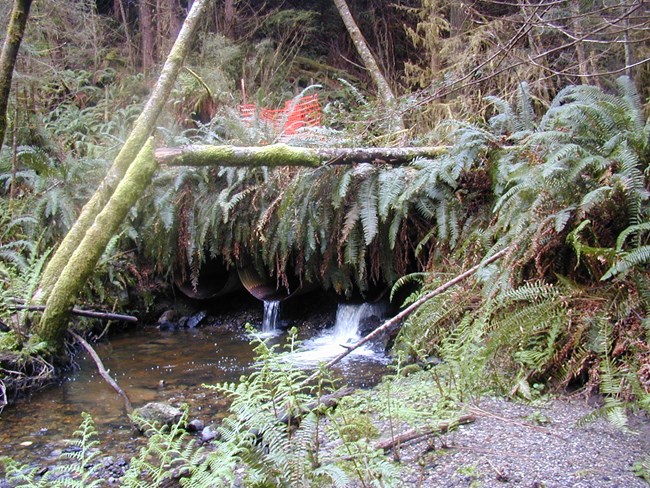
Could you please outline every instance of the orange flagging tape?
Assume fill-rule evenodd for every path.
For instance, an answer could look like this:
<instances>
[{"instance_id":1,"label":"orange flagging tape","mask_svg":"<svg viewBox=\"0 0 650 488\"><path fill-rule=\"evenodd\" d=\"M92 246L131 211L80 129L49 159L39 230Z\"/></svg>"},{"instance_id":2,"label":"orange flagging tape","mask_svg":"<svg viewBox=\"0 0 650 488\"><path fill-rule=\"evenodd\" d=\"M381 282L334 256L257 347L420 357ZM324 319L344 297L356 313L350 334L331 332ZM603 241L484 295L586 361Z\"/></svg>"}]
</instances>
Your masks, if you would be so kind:
<instances>
[{"instance_id":1,"label":"orange flagging tape","mask_svg":"<svg viewBox=\"0 0 650 488\"><path fill-rule=\"evenodd\" d=\"M280 137L293 135L300 129L306 127L315 127L320 125L322 116L321 109L317 94L305 96L298 99L285 102L284 108L278 109L259 108L254 104L242 104L240 107L241 118L251 126L256 120L271 124L275 131Z\"/></svg>"}]
</instances>

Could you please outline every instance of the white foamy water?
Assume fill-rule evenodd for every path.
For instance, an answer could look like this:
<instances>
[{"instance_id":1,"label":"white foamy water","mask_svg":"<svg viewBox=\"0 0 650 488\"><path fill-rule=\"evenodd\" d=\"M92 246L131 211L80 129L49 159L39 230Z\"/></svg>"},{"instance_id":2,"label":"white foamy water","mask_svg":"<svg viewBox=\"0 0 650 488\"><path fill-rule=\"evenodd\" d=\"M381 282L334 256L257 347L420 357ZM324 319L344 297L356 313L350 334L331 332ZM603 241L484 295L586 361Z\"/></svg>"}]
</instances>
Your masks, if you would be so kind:
<instances>
[{"instance_id":1,"label":"white foamy water","mask_svg":"<svg viewBox=\"0 0 650 488\"><path fill-rule=\"evenodd\" d=\"M374 316L383 319L386 312L386 306L382 304L375 304L365 303L360 305L340 304L338 305L335 323L332 328L324 331L318 336L304 342L296 352L287 356L287 360L297 365L312 365L332 359L360 340L361 336L359 330L364 320ZM375 360L386 360L385 356L373 350L369 345L365 344L352 352L349 356L364 357Z\"/></svg>"},{"instance_id":2,"label":"white foamy water","mask_svg":"<svg viewBox=\"0 0 650 488\"><path fill-rule=\"evenodd\" d=\"M277 330L279 313L279 309L280 301L264 301L264 310L262 326L261 332L266 334L275 333Z\"/></svg>"}]
</instances>

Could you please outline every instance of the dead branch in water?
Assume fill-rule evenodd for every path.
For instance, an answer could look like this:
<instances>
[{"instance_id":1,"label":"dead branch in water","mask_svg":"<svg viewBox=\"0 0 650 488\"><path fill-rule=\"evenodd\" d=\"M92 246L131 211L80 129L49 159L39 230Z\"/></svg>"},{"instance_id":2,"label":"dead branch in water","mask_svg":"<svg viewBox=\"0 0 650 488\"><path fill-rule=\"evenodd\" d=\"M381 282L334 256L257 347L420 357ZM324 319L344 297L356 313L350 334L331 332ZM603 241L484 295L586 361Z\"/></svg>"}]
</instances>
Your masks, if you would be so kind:
<instances>
[{"instance_id":1,"label":"dead branch in water","mask_svg":"<svg viewBox=\"0 0 650 488\"><path fill-rule=\"evenodd\" d=\"M88 342L75 332L69 330L69 332L82 347L84 347L94 361L100 374L109 385L123 398L125 407L127 414L131 413L133 409L132 405L128 396L125 392L110 375L104 366L100 358L92 346Z\"/></svg>"}]
</instances>

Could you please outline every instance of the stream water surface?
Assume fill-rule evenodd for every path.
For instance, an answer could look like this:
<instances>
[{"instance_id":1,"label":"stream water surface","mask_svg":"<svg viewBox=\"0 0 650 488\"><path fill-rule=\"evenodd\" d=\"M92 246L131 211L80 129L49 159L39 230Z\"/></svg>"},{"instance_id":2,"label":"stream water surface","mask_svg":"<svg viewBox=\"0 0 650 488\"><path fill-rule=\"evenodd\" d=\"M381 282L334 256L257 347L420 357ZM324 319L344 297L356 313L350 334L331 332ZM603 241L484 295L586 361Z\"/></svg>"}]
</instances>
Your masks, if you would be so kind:
<instances>
[{"instance_id":1,"label":"stream water surface","mask_svg":"<svg viewBox=\"0 0 650 488\"><path fill-rule=\"evenodd\" d=\"M190 418L199 418L207 424L214 422L226 414L227 401L201 385L236 380L250 370L254 357L249 335L242 332L233 332L217 326L169 331L161 331L151 325L124 333L94 347L106 366L136 407L151 401L164 401L177 405L183 403L190 404ZM133 430L126 417L122 400L99 375L93 362L85 355L77 359L78 367L61 382L36 393L15 407L6 409L0 416L0 455L7 455L24 462L54 462L65 445L63 439L70 439L80 423L82 412L90 412L98 428L103 453L128 456L142 439ZM358 386L367 386L375 383L384 371L386 359L383 355L366 352L342 363L338 368L338 374ZM350 341L332 332L336 327L304 337L304 348L296 357L296 363L306 367L304 357L323 360L338 353L339 347L332 342ZM283 342L284 332L268 339L274 343ZM345 310L344 316L355 315L349 310Z\"/></svg>"}]
</instances>

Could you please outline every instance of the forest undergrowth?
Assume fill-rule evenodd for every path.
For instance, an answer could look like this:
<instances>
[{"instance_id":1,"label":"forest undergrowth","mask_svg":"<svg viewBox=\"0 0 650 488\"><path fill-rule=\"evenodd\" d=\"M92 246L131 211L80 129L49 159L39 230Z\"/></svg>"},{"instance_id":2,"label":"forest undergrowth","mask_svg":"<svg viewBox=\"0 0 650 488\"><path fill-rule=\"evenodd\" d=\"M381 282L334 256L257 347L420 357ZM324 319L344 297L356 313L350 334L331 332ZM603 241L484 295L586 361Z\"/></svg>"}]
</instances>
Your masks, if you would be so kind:
<instances>
[{"instance_id":1,"label":"forest undergrowth","mask_svg":"<svg viewBox=\"0 0 650 488\"><path fill-rule=\"evenodd\" d=\"M346 297L391 287L394 308L406 306L483 259L507 248L504 259L484 267L469 280L433 298L404 321L394 340L395 374L383 381L376 401L362 394L342 400L337 409L300 414L301 407L338 389L324 370L316 383L299 389L305 374L286 365L276 351L259 342L260 368L236 385L217 385L214 393L232 398L231 417L221 425L221 439L215 446L199 446L183 429L186 418L170 429L152 425L148 445L132 461L124 482L133 487L180 478L187 487L245 479L250 485L344 484L356 479L364 486L389 486L399 478L396 469L377 448L368 410L384 414L397 433L410 422L431 425L459 418L464 402L492 392L525 402L566 390L599 397L601 407L594 412L625 429L629 410L650 412L650 120L647 115L647 86L626 77L597 78L598 84L578 84L569 76L541 77L547 70L565 70L568 57L558 56L543 69L496 71L484 91L502 96L475 97L469 86L452 97L447 80L480 78L474 67L492 68L483 58L495 59L486 40L511 30L511 24L480 15L480 29L452 36L453 24L426 23L431 13L447 12L442 1L424 1L406 35L426 53L440 52L440 66L405 63L402 74L406 94L390 107L371 96L357 77L321 63L316 81L299 54L317 34L315 15L280 10L260 19L249 38L238 42L213 32L198 41L156 131L156 145L173 147L197 143L254 146L281 140L289 145L346 147L436 144L444 149L436 158L418 158L405 165L374 164L330 165L314 168L161 168L108 246L77 303L93 308L147 313L176 279L196 284L206 263L216 261L233 269L245 261L280 284L311 283ZM7 140L0 153L0 411L24 391L53 380L60 365L45 354L47 344L34 340L33 329L39 318L35 296L44 265L100 181L143 107L151 80L130 68L134 55L95 40L129 37L129 25L117 26L88 9L81 9L76 22L57 24L48 17L67 14L51 1L36 19L11 102ZM5 473L26 486L96 485L97 443L92 419L84 417L67 471L44 475L6 460ZM287 137L260 117L243 117L239 106L246 96L233 90L243 78L249 100L269 108L316 92L322 105L322 125ZM524 49L519 40L541 49L554 38L547 26L513 39L513 55ZM103 335L92 322L75 318L73 329L91 335ZM277 420L280 411L302 417L292 428ZM397 112L410 129L395 134L390 123ZM616 55L590 47L608 69ZM453 62L465 40L470 47L466 62ZM81 46L67 56L52 44ZM647 460L640 462L641 476L648 477Z\"/></svg>"}]
</instances>

